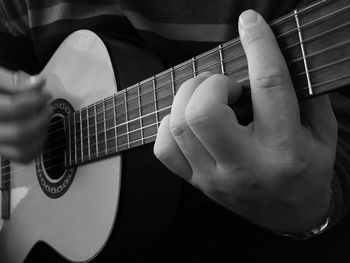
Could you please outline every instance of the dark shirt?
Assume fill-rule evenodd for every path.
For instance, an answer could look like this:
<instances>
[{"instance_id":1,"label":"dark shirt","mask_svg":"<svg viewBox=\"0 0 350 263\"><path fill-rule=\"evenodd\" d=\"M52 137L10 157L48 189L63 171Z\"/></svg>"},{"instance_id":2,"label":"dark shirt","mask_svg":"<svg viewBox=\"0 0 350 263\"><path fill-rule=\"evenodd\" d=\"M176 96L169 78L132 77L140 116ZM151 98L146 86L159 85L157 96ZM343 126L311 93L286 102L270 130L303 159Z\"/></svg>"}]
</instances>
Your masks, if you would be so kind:
<instances>
[{"instance_id":1,"label":"dark shirt","mask_svg":"<svg viewBox=\"0 0 350 263\"><path fill-rule=\"evenodd\" d=\"M233 38L237 37L237 20L240 13L247 9L255 9L270 21L310 1L290 0L257 0L236 1L218 0L214 1L204 0L178 1L158 0L36 0L16 1L1 1L0 48L0 62L3 66L13 69L21 69L31 73L37 73L41 71L61 42L71 33L79 29L89 29L102 36L127 42L142 48L157 55L166 67L170 67ZM341 259L344 254L341 248L346 239L347 227L345 221L334 227L333 230L313 240L302 242L279 236L252 224L221 207L210 200L199 191L184 183L181 198L173 224L163 237L147 244L143 239L124 240L114 231L105 249L95 260L105 262L112 258L121 261L141 262L150 261L175 262L239 262L265 260L280 262L305 259L315 261ZM335 196L337 220L344 217L348 207L349 185L349 147L350 137L349 120L350 106L346 97L336 93L332 98L332 103L339 122L339 138L333 185ZM154 173L170 173L152 157L152 147L147 147L143 150L138 150L126 154L127 165L126 172L142 173L145 168ZM29 257L27 262L37 262L44 254L48 257L45 261L55 262L63 260L43 244L38 244ZM132 168L132 160L136 158L150 158L137 168Z\"/></svg>"}]
</instances>

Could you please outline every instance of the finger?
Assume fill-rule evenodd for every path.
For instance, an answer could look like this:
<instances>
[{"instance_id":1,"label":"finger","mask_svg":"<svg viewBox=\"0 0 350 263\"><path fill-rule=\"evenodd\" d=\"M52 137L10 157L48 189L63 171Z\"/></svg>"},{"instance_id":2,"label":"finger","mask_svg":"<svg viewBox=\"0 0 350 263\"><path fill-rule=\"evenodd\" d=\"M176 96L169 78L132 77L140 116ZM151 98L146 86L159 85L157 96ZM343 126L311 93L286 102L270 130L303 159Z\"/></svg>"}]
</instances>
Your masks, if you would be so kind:
<instances>
[{"instance_id":1,"label":"finger","mask_svg":"<svg viewBox=\"0 0 350 263\"><path fill-rule=\"evenodd\" d=\"M276 40L270 28L261 16L253 10L247 10L240 17L239 28L241 40L248 60L249 75L251 84L251 93L253 106L254 120L254 125L257 135L267 142L275 143L277 138L283 141L295 133L300 126L299 110L296 95L290 77L286 63L279 48Z\"/></svg>"},{"instance_id":2,"label":"finger","mask_svg":"<svg viewBox=\"0 0 350 263\"><path fill-rule=\"evenodd\" d=\"M42 132L47 130L48 123L51 116L51 111L49 107L44 107L41 111L27 119L21 121L7 122L1 124L0 133L0 143L7 144L22 145L26 143L30 140L34 140L34 141L38 139L38 134L42 134Z\"/></svg>"},{"instance_id":3,"label":"finger","mask_svg":"<svg viewBox=\"0 0 350 263\"><path fill-rule=\"evenodd\" d=\"M321 142L327 145L335 145L337 136L337 121L332 108L328 95L324 95L308 99L301 102L300 107L302 122L304 126L308 127L312 134L316 138Z\"/></svg>"},{"instance_id":4,"label":"finger","mask_svg":"<svg viewBox=\"0 0 350 263\"><path fill-rule=\"evenodd\" d=\"M42 88L44 83L45 83L45 79L41 75L36 76L32 76L22 71L11 71L4 68L0 67L0 93L11 94L21 91L25 90L36 89L40 89Z\"/></svg>"},{"instance_id":5,"label":"finger","mask_svg":"<svg viewBox=\"0 0 350 263\"><path fill-rule=\"evenodd\" d=\"M169 124L170 116L168 115L162 119L158 132L154 146L154 153L157 158L171 171L181 177L187 181L190 181L192 173L192 170L188 162L181 151L174 139L169 129Z\"/></svg>"},{"instance_id":6,"label":"finger","mask_svg":"<svg viewBox=\"0 0 350 263\"><path fill-rule=\"evenodd\" d=\"M45 140L45 135L44 133L40 135L38 135L38 140L33 141L29 141L28 144L22 146L10 144L4 144L0 145L0 155L11 160L22 163L27 163L31 161L36 157L37 157L41 150Z\"/></svg>"},{"instance_id":7,"label":"finger","mask_svg":"<svg viewBox=\"0 0 350 263\"><path fill-rule=\"evenodd\" d=\"M11 95L0 95L0 121L18 120L27 117L36 113L46 106L51 97L48 93L28 92L25 93L19 93Z\"/></svg>"},{"instance_id":8,"label":"finger","mask_svg":"<svg viewBox=\"0 0 350 263\"><path fill-rule=\"evenodd\" d=\"M242 151L246 150L247 141L247 127L244 127L239 124L233 111L227 104L229 102L234 103L240 96L242 89L240 85L223 75L213 75L202 82L194 92L186 109L186 118L192 131L193 131L200 141L217 162L233 164L231 163L242 156Z\"/></svg>"},{"instance_id":9,"label":"finger","mask_svg":"<svg viewBox=\"0 0 350 263\"><path fill-rule=\"evenodd\" d=\"M205 148L204 148L188 126L185 116L185 110L192 94L199 84L208 77L211 73L204 73L189 80L182 84L174 100L172 107L169 125L169 127L174 139L192 168L193 175L197 174L198 169L206 170L208 172L203 174L209 174L208 169L216 164L215 162ZM199 178L192 176L191 183L200 187L202 183L206 181L205 178Z\"/></svg>"}]
</instances>

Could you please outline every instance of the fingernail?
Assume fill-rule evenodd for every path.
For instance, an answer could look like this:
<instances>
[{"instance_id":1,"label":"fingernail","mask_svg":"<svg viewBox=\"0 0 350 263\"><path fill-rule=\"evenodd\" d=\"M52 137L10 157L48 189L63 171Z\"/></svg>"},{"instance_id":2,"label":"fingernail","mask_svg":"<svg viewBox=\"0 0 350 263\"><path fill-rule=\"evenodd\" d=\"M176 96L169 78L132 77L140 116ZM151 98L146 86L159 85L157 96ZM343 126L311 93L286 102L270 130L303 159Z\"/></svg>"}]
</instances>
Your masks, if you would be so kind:
<instances>
[{"instance_id":1,"label":"fingernail","mask_svg":"<svg viewBox=\"0 0 350 263\"><path fill-rule=\"evenodd\" d=\"M258 13L253 10L246 10L240 15L239 22L240 25L243 29L254 25L258 20Z\"/></svg>"}]
</instances>

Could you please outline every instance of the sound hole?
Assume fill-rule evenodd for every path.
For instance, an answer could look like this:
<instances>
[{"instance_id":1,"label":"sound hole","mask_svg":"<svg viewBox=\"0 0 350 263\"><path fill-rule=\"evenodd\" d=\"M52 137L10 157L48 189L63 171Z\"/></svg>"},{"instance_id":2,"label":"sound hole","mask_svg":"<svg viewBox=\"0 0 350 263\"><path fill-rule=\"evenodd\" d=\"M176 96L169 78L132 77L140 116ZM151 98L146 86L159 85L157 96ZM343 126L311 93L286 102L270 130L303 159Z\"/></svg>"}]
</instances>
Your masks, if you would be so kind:
<instances>
[{"instance_id":1,"label":"sound hole","mask_svg":"<svg viewBox=\"0 0 350 263\"><path fill-rule=\"evenodd\" d=\"M60 179L63 175L65 171L65 153L66 143L64 127L64 121L63 117L59 116L55 116L51 120L48 131L48 136L43 149L43 162L46 172L50 179L55 180Z\"/></svg>"}]
</instances>

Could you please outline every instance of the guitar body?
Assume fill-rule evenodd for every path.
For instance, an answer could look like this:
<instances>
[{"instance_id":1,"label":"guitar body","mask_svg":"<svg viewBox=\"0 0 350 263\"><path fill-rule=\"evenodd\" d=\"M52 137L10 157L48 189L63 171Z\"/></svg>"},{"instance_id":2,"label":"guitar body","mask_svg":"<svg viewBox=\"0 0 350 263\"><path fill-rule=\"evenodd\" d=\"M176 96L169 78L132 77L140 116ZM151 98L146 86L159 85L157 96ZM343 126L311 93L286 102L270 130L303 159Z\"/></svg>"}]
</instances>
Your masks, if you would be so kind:
<instances>
[{"instance_id":1,"label":"guitar body","mask_svg":"<svg viewBox=\"0 0 350 263\"><path fill-rule=\"evenodd\" d=\"M117 218L118 205L121 197L121 156L118 155L82 165L65 172L68 177L69 182L61 182L67 188L62 195L50 196L44 192L45 184L40 177L47 177L44 165L40 166L40 158L26 165L22 165L11 162L11 212L9 220L0 219L0 262L5 263L23 262L30 251L37 242L43 241L68 260L78 262L91 260L100 252L106 243L114 227L122 232L124 227L133 227L126 224L128 216L134 217L132 209L137 210L137 205L128 209L123 208L125 212ZM77 110L109 96L117 92L117 84L113 67L107 50L100 38L90 31L83 30L72 33L61 45L42 72L46 79L46 87L53 96L53 102L56 108L63 110L69 105ZM178 186L177 181L173 187L165 185L164 194L174 195L168 199L164 196L165 201L170 199L170 205L178 199ZM160 207L168 207L161 218L167 226L171 223L170 215L170 206L161 203ZM137 76L126 76L122 82L126 83L143 78L147 72ZM133 189L132 192L138 192L151 186L142 184L138 189ZM143 222L142 218L130 218L136 225ZM143 206L147 201L155 202L151 199L163 199L157 196L142 201ZM127 197L123 198L123 207L128 205ZM149 212L157 211L162 213L156 205ZM45 178L54 183L60 179ZM150 215L146 215L145 222L151 221ZM135 238L136 233L130 233L130 239ZM133 63L131 59L124 63ZM135 182L127 185L139 185ZM141 228L147 229L148 225ZM122 192L128 192L125 188ZM142 198L146 197L141 193Z\"/></svg>"}]
</instances>

